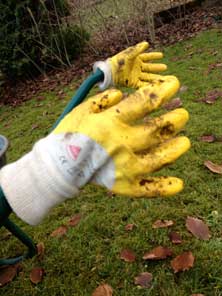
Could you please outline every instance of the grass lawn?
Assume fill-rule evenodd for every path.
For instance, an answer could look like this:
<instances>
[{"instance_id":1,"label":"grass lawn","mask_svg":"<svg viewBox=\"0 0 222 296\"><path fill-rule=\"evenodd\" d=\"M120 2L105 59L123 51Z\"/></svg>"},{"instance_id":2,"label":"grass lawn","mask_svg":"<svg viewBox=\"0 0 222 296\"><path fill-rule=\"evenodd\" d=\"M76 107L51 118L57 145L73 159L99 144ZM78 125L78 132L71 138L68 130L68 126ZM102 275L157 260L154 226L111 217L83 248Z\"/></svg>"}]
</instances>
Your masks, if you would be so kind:
<instances>
[{"instance_id":1,"label":"grass lawn","mask_svg":"<svg viewBox=\"0 0 222 296\"><path fill-rule=\"evenodd\" d=\"M187 91L179 94L185 108L190 112L190 120L183 134L189 137L192 143L192 148L174 164L158 173L181 177L185 182L185 189L176 196L166 199L135 199L119 197L112 197L103 189L99 189L93 186L86 186L78 197L65 203L54 209L41 225L34 227L29 226L12 216L17 223L38 242L43 242L45 246L45 256L40 262L36 257L23 262L23 270L11 283L0 289L0 295L9 296L13 295L22 296L40 295L49 296L90 296L96 287L104 281L113 287L115 296L138 296L153 295L185 296L197 293L208 295L222 295L222 196L221 175L213 174L203 166L205 160L222 163L222 142L209 143L201 142L198 138L204 134L213 134L222 137L222 100L218 99L213 105L193 101L205 96L212 89L222 89L221 67L214 67L209 71L209 65L222 63L222 32L212 31L202 33L194 38L164 49L165 55L164 61L168 66L168 73L176 75L183 86L187 86ZM34 142L47 134L74 91L71 86L66 91L67 95L65 99L58 99L54 93L44 93L41 101L35 99L15 108L5 106L0 109L0 133L6 135L10 140L11 144L8 154L8 162L16 160L31 148ZM144 261L142 257L144 253L159 245L168 246L174 250L174 257L185 251L191 251L195 257L194 267L187 271L174 274L170 264L171 259L159 261ZM197 239L188 232L185 226L187 216L198 217L207 223L211 232L211 239L207 241ZM0 241L1 239L0 258L22 253L25 249L16 239L8 236L5 230L1 229ZM60 238L49 236L55 229L64 224L76 213L81 213L82 219L76 227L69 228L66 235ZM142 272L149 272L153 274L151 289L140 289L134 283L134 277ZM47 272L42 282L37 285L31 283L29 277L30 271L37 266L41 266ZM133 249L137 256L135 262L127 263L120 259L119 254L123 248ZM158 219L172 219L175 223L171 228L153 229L151 224ZM182 235L183 244L173 246L168 237L169 230L177 231ZM124 227L131 222L137 226L128 233Z\"/></svg>"}]
</instances>

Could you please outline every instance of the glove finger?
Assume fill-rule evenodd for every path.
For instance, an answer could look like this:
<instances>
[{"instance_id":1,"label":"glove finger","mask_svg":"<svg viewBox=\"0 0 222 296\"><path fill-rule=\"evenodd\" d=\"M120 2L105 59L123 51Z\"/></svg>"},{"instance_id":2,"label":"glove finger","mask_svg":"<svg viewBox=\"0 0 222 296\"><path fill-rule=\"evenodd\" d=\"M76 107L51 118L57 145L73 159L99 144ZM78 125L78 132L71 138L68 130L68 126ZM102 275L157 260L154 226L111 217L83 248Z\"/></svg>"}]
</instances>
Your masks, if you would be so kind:
<instances>
[{"instance_id":1,"label":"glove finger","mask_svg":"<svg viewBox=\"0 0 222 296\"><path fill-rule=\"evenodd\" d=\"M165 114L159 117L149 120L146 124L135 126L126 126L125 130L128 136L126 140L125 139L125 144L131 148L135 152L145 150L157 145L171 138L177 134L185 125L189 118L188 112L184 108L179 108Z\"/></svg>"},{"instance_id":2,"label":"glove finger","mask_svg":"<svg viewBox=\"0 0 222 296\"><path fill-rule=\"evenodd\" d=\"M139 89L132 94L113 107L111 107L108 111L113 113L114 116L125 122L129 123L134 121L143 117L150 112L156 109L162 104L164 103L170 98L178 91L179 87L179 83L178 79L174 76L165 76L165 81L157 81L152 84L147 84L146 86Z\"/></svg>"},{"instance_id":3,"label":"glove finger","mask_svg":"<svg viewBox=\"0 0 222 296\"><path fill-rule=\"evenodd\" d=\"M139 159L142 165L140 166L141 168L140 174L148 174L159 170L163 167L167 165L172 163L183 154L190 148L190 142L188 138L183 136L179 137L177 137L169 140L150 150L149 150L148 154L138 156Z\"/></svg>"},{"instance_id":4,"label":"glove finger","mask_svg":"<svg viewBox=\"0 0 222 296\"><path fill-rule=\"evenodd\" d=\"M169 77L170 76L165 76L157 74L149 73L145 72L141 72L138 80L137 83L136 87L137 89L142 87L150 85L154 85L154 83L158 84L162 83L166 80L165 77Z\"/></svg>"},{"instance_id":5,"label":"glove finger","mask_svg":"<svg viewBox=\"0 0 222 296\"><path fill-rule=\"evenodd\" d=\"M135 58L140 54L147 50L149 45L148 42L144 41L139 43L134 46L130 47L123 51L124 55L128 56L127 58L135 59L133 58Z\"/></svg>"},{"instance_id":6,"label":"glove finger","mask_svg":"<svg viewBox=\"0 0 222 296\"><path fill-rule=\"evenodd\" d=\"M137 179L129 184L125 184L124 186L115 186L112 190L114 193L127 196L139 198L165 197L173 195L179 192L183 189L183 182L181 179L174 177L143 177L145 178L141 178Z\"/></svg>"},{"instance_id":7,"label":"glove finger","mask_svg":"<svg viewBox=\"0 0 222 296\"><path fill-rule=\"evenodd\" d=\"M137 196L152 197L156 197L160 196L164 197L171 196L179 192L183 189L183 182L181 179L174 177L150 177L148 178L144 178L139 180L137 184L137 188L135 188L135 194L137 194Z\"/></svg>"},{"instance_id":8,"label":"glove finger","mask_svg":"<svg viewBox=\"0 0 222 296\"><path fill-rule=\"evenodd\" d=\"M107 90L94 96L87 101L87 103L90 107L89 106L91 112L96 113L102 112L103 111L118 103L122 100L123 95L121 91L116 89L111 89Z\"/></svg>"},{"instance_id":9,"label":"glove finger","mask_svg":"<svg viewBox=\"0 0 222 296\"><path fill-rule=\"evenodd\" d=\"M161 72L166 70L167 68L168 67L164 64L150 63L145 64L147 63L142 63L141 68L142 71L145 72Z\"/></svg>"},{"instance_id":10,"label":"glove finger","mask_svg":"<svg viewBox=\"0 0 222 296\"><path fill-rule=\"evenodd\" d=\"M176 77L174 76L168 75L152 74L154 73L141 72L140 76L140 80L145 82L154 83L154 82L157 83L161 83L165 81L168 81L170 77Z\"/></svg>"},{"instance_id":11,"label":"glove finger","mask_svg":"<svg viewBox=\"0 0 222 296\"><path fill-rule=\"evenodd\" d=\"M139 57L140 57L140 59L144 62L148 62L152 60L155 60L163 58L163 54L160 52L151 52L147 53L141 53Z\"/></svg>"}]
</instances>

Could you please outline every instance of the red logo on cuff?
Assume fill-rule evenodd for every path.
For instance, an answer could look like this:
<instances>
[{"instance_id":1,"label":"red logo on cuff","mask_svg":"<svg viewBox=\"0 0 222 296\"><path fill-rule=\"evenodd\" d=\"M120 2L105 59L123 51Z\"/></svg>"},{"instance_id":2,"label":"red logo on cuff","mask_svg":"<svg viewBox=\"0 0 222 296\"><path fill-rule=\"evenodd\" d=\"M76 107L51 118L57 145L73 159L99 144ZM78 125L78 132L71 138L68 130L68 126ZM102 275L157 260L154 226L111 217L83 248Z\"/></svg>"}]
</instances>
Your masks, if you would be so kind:
<instances>
[{"instance_id":1,"label":"red logo on cuff","mask_svg":"<svg viewBox=\"0 0 222 296\"><path fill-rule=\"evenodd\" d=\"M81 150L81 147L72 145L68 145L68 147L67 147L69 152L70 152L72 158L75 160L77 159L79 154Z\"/></svg>"}]
</instances>

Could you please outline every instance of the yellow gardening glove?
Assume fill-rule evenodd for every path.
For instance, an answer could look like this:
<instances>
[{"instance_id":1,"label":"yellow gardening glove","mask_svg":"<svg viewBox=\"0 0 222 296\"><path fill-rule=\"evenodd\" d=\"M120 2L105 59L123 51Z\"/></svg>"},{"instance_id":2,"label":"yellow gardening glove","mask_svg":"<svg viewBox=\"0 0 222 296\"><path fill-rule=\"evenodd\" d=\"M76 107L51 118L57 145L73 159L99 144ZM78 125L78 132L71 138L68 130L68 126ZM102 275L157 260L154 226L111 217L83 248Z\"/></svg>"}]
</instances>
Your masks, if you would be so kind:
<instances>
[{"instance_id":1,"label":"yellow gardening glove","mask_svg":"<svg viewBox=\"0 0 222 296\"><path fill-rule=\"evenodd\" d=\"M174 137L183 128L188 118L188 112L183 109L178 109L156 118L151 119L145 124L136 124L137 120L141 119L167 101L178 89L179 83L176 77L172 76L166 81L159 81L155 84L151 84L141 88L124 99L122 93L118 90L109 90L94 96L71 111L60 123L51 134L37 142L31 151L15 162L4 166L0 171L0 185L11 208L21 219L30 224L34 225L40 222L50 209L68 198L72 198L79 193L79 189L90 182L104 186L115 193L135 197L144 197L167 196L175 194L183 188L183 181L174 177L152 177L151 174L167 164L172 163L190 147L190 141L185 137Z\"/></svg>"},{"instance_id":2,"label":"yellow gardening glove","mask_svg":"<svg viewBox=\"0 0 222 296\"><path fill-rule=\"evenodd\" d=\"M117 90L109 90L99 94L91 98L86 102L80 105L67 115L60 125L54 130L53 134L83 135L87 136L90 142L98 144L98 149L91 148L88 158L91 158L93 165L87 165L93 173L92 182L104 186L115 193L135 197L144 197L167 196L172 195L180 191L183 187L183 181L174 177L154 177L150 176L151 173L161 169L161 167L173 162L180 156L189 149L190 145L189 139L185 137L174 137L184 126L188 119L188 112L184 109L178 109L156 118L152 119L146 124L135 125L135 122L154 110L164 103L175 94L179 87L179 83L176 77L171 76L171 80L152 85L148 85L139 89L134 93L122 100L122 93ZM92 143L90 147L96 147Z\"/></svg>"},{"instance_id":3,"label":"yellow gardening glove","mask_svg":"<svg viewBox=\"0 0 222 296\"><path fill-rule=\"evenodd\" d=\"M103 89L107 88L111 84L115 85L126 86L136 88L143 86L144 82L147 83L154 82L162 78L160 76L152 73L161 72L167 69L167 66L164 64L152 63L153 60L161 59L164 55L160 52L145 52L148 48L149 44L146 42L141 42L134 46L130 47L105 61L104 62L100 61L94 64L94 73L98 67L104 74L104 81L98 85Z\"/></svg>"}]
</instances>

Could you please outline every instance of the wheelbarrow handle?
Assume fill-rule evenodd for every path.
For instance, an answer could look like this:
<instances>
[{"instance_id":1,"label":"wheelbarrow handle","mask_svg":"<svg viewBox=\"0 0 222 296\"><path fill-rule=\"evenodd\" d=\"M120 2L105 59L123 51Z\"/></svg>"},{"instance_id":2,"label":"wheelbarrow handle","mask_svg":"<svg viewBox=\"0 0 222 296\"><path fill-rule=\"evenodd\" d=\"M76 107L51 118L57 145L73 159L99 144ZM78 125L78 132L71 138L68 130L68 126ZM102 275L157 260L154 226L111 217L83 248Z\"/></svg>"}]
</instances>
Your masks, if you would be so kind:
<instances>
[{"instance_id":1,"label":"wheelbarrow handle","mask_svg":"<svg viewBox=\"0 0 222 296\"><path fill-rule=\"evenodd\" d=\"M104 79L104 75L102 71L99 69L97 69L95 73L93 73L81 84L79 88L70 101L65 108L63 112L60 116L55 123L52 128L52 130L56 128L56 127L63 118L78 105L84 100L91 89L95 84L103 80Z\"/></svg>"}]
</instances>

